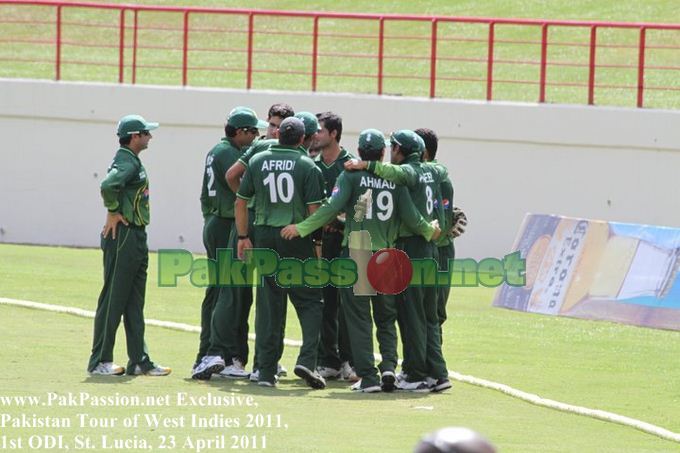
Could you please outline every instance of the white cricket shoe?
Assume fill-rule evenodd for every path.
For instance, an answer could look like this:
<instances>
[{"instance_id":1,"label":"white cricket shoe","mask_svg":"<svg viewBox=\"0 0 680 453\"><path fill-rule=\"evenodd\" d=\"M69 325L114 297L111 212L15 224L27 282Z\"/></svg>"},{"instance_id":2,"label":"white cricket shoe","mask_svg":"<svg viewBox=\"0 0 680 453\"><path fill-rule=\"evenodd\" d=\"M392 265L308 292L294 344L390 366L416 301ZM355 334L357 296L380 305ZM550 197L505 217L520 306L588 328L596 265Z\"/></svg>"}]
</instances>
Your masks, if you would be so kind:
<instances>
[{"instance_id":1,"label":"white cricket shoe","mask_svg":"<svg viewBox=\"0 0 680 453\"><path fill-rule=\"evenodd\" d=\"M325 379L335 379L339 377L341 371L337 369L329 367L319 366L321 367L317 367L317 371L319 375Z\"/></svg>"},{"instance_id":2,"label":"white cricket shoe","mask_svg":"<svg viewBox=\"0 0 680 453\"><path fill-rule=\"evenodd\" d=\"M194 369L192 373L192 379L203 380L209 380L212 374L221 372L225 367L225 363L221 356L204 356L201 361Z\"/></svg>"},{"instance_id":3,"label":"white cricket shoe","mask_svg":"<svg viewBox=\"0 0 680 453\"><path fill-rule=\"evenodd\" d=\"M312 388L317 389L325 389L326 385L325 379L317 372L313 372L304 366L297 364L294 369L294 373L299 377L305 380L308 385Z\"/></svg>"},{"instance_id":4,"label":"white cricket shoe","mask_svg":"<svg viewBox=\"0 0 680 453\"><path fill-rule=\"evenodd\" d=\"M351 382L356 382L360 380L355 371L350 365L348 361L346 361L341 364L341 368L339 374L339 379L344 380Z\"/></svg>"},{"instance_id":5,"label":"white cricket shoe","mask_svg":"<svg viewBox=\"0 0 680 453\"><path fill-rule=\"evenodd\" d=\"M362 381L361 379L356 382L350 387L351 390L357 392L370 393L374 393L381 392L381 386L379 385L367 386L369 387L362 388L361 383L362 385Z\"/></svg>"},{"instance_id":6,"label":"white cricket shoe","mask_svg":"<svg viewBox=\"0 0 680 453\"><path fill-rule=\"evenodd\" d=\"M112 362L100 362L92 371L88 371L90 375L115 376L123 375L125 372L125 368L116 364Z\"/></svg>"},{"instance_id":7,"label":"white cricket shoe","mask_svg":"<svg viewBox=\"0 0 680 453\"><path fill-rule=\"evenodd\" d=\"M420 393L427 393L431 391L430 387L426 381L422 381L408 382L404 380L397 382L396 388L399 390Z\"/></svg>"},{"instance_id":8,"label":"white cricket shoe","mask_svg":"<svg viewBox=\"0 0 680 453\"><path fill-rule=\"evenodd\" d=\"M430 377L426 377L426 382L433 393L434 392L440 392L452 388L452 383L448 378L444 378L436 379Z\"/></svg>"},{"instance_id":9,"label":"white cricket shoe","mask_svg":"<svg viewBox=\"0 0 680 453\"><path fill-rule=\"evenodd\" d=\"M241 361L237 358L233 358L231 365L224 367L224 369L218 373L218 376L226 378L239 379L244 379L249 378L249 373L245 369Z\"/></svg>"},{"instance_id":10,"label":"white cricket shoe","mask_svg":"<svg viewBox=\"0 0 680 453\"><path fill-rule=\"evenodd\" d=\"M164 367L156 365L151 369L143 372L140 366L136 365L133 375L160 376L164 376L168 375L173 371L168 367Z\"/></svg>"}]
</instances>

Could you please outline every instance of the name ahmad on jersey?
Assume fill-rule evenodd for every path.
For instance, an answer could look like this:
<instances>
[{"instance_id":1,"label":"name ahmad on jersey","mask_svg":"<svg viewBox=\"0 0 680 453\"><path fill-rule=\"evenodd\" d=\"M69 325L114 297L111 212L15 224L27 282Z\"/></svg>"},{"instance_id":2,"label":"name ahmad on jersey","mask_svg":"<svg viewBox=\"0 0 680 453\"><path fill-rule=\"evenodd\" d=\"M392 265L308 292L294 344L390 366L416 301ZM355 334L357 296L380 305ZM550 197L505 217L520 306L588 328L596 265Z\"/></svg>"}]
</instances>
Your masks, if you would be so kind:
<instances>
[{"instance_id":1,"label":"name ahmad on jersey","mask_svg":"<svg viewBox=\"0 0 680 453\"><path fill-rule=\"evenodd\" d=\"M360 187L372 188L377 189L382 189L386 188L391 189L395 189L396 187L395 183L382 179L382 178L366 176L362 176L360 183Z\"/></svg>"},{"instance_id":2,"label":"name ahmad on jersey","mask_svg":"<svg viewBox=\"0 0 680 453\"><path fill-rule=\"evenodd\" d=\"M291 171L295 168L296 161L292 160L264 160L262 164L261 171Z\"/></svg>"}]
</instances>

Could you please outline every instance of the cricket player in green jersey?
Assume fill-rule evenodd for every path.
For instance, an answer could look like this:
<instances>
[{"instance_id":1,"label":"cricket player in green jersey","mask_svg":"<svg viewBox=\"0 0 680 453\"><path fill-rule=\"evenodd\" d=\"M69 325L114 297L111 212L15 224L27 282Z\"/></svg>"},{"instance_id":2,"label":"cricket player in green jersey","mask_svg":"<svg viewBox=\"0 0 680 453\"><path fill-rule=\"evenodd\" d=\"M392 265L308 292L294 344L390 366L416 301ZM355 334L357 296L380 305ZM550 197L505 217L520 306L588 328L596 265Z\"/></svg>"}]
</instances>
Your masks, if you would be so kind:
<instances>
[{"instance_id":1,"label":"cricket player in green jersey","mask_svg":"<svg viewBox=\"0 0 680 453\"><path fill-rule=\"evenodd\" d=\"M100 294L95 316L93 347L87 370L91 375L120 375L126 372L131 375L162 376L170 374L172 369L156 365L150 359L144 339L145 325L143 313L148 262L148 248L145 228L149 223L149 185L146 171L139 158L139 154L147 147L152 136L150 131L158 128L158 123L148 122L139 115L127 115L119 121L117 131L120 146L101 186L101 194L108 213L101 240L104 268L104 285ZM122 316L125 327L128 358L127 369L113 363L113 351L116 333Z\"/></svg>"},{"instance_id":2,"label":"cricket player in green jersey","mask_svg":"<svg viewBox=\"0 0 680 453\"><path fill-rule=\"evenodd\" d=\"M227 181L230 187L236 193L239 189L241 179L246 170L249 162L252 157L260 152L268 150L273 145L278 144L278 128L283 120L295 114L293 108L287 104L279 103L271 106L268 112L268 124L266 136L262 137L258 140L254 141L251 145L240 157L237 162L230 167L226 175ZM254 200L250 200L248 204L249 215L248 234L252 242L254 242L253 229L254 231L253 221L255 217ZM259 375L257 355L255 354L253 362L253 371L250 375L250 380L256 383L259 379ZM247 306L252 306L252 288L237 288L237 290L244 299L250 298L251 303ZM277 374L279 376L287 376L287 371L285 367L279 364ZM282 335L281 348L281 354L283 354L284 344ZM283 332L285 333L285 316L282 325ZM257 324L257 316L255 321Z\"/></svg>"},{"instance_id":3,"label":"cricket player in green jersey","mask_svg":"<svg viewBox=\"0 0 680 453\"><path fill-rule=\"evenodd\" d=\"M397 307L404 352L402 369L406 377L398 382L398 389L420 392L432 391L441 391L451 387L445 361L442 354L439 322L437 314L436 287L409 287L397 297ZM428 223L434 219L436 193L441 183L447 175L445 168L421 163L420 157L425 145L420 137L411 130L398 130L390 136L392 164L384 164L380 162L349 162L344 165L347 170L367 170L383 178L401 185L406 185L416 206ZM419 236L406 225L402 224L396 246L405 252L412 259L435 259L434 244Z\"/></svg>"},{"instance_id":4,"label":"cricket player in green jersey","mask_svg":"<svg viewBox=\"0 0 680 453\"><path fill-rule=\"evenodd\" d=\"M323 180L320 172L311 159L298 150L304 139L305 131L303 122L296 118L287 118L280 124L278 144L252 158L241 182L235 207L239 257L243 257L244 251L252 247L248 232L248 215L247 204L250 199L255 199L255 216L254 225L255 247L275 250L280 257L303 260L315 257L311 241L304 239L286 241L280 235L281 229L291 223L297 223L316 210L323 200ZM258 357L259 375L258 385L274 387L276 380L277 364L281 357L282 325L289 295L296 310L302 330L303 342L294 370L295 374L304 379L311 388L325 388L325 381L316 371L318 340L322 309L321 291L317 288L299 287L284 288L278 285L275 276L265 277L265 286L257 293L256 352Z\"/></svg>"},{"instance_id":5,"label":"cricket player in green jersey","mask_svg":"<svg viewBox=\"0 0 680 453\"><path fill-rule=\"evenodd\" d=\"M282 236L288 239L306 236L335 217L341 211L346 212L346 222L342 244L345 257L352 232L366 231L370 234L372 251L393 247L402 222L427 240L438 237L441 230L427 222L415 207L405 186L399 186L365 171L341 173L329 199L311 216L297 225L290 225L282 230ZM392 391L395 387L397 359L396 309L394 296L382 294L371 296L355 295L352 288L340 288L342 302L341 306L346 318L348 331L356 372L360 380L352 386L352 390L364 392ZM385 143L383 133L374 129L367 129L360 133L358 153L364 161L381 161L384 155ZM374 364L372 332L374 319L377 337L382 360L377 369ZM371 306L373 311L373 321L371 317ZM362 212L357 214L357 206Z\"/></svg>"},{"instance_id":6,"label":"cricket player in green jersey","mask_svg":"<svg viewBox=\"0 0 680 453\"><path fill-rule=\"evenodd\" d=\"M225 176L227 171L240 157L242 149L249 146L257 136L260 128L266 127L267 123L259 120L253 110L245 107L237 107L229 113L225 127L225 136L206 156L205 169L200 200L204 218L203 241L209 259L215 260L219 249L233 248L235 244L234 237L230 239L234 218L235 194L227 184ZM201 309L201 331L199 349L191 375L196 379L207 379L221 366L220 375L224 377L241 378L249 377L244 368L248 355L248 315L252 300L242 296L236 288L226 287L218 288L216 275L211 275ZM207 367L203 362L205 356L212 356L212 365ZM226 367L220 362L225 359L230 362Z\"/></svg>"},{"instance_id":7,"label":"cricket player in green jersey","mask_svg":"<svg viewBox=\"0 0 680 453\"><path fill-rule=\"evenodd\" d=\"M359 380L351 367L352 357L344 314L340 309L341 301L337 288L331 285L323 287L324 311L321 332L319 354L319 373L326 378L338 378L353 381ZM342 134L342 117L332 112L325 112L317 114L320 130L312 148L320 151L313 159L324 176L326 196L330 197L338 177L344 170L344 163L354 157L340 145ZM321 256L329 260L340 256L342 246L344 225L334 217L320 231L315 233L313 237L317 245L321 243Z\"/></svg>"},{"instance_id":8,"label":"cricket player in green jersey","mask_svg":"<svg viewBox=\"0 0 680 453\"><path fill-rule=\"evenodd\" d=\"M453 224L453 201L454 191L452 183L448 175L440 185L435 201L440 209L435 209L442 231L449 232ZM442 234L434 243L436 247L435 249L438 266L438 270L443 271L449 271L449 260L455 259L455 252L453 240L451 234ZM424 140L425 150L422 156L424 162L430 162L434 165L444 167L435 159L438 148L438 138L435 132L427 128L421 128L413 131ZM440 327L440 336L442 335L441 327L447 318L446 306L450 291L450 285L442 285L437 288L437 310Z\"/></svg>"}]
</instances>

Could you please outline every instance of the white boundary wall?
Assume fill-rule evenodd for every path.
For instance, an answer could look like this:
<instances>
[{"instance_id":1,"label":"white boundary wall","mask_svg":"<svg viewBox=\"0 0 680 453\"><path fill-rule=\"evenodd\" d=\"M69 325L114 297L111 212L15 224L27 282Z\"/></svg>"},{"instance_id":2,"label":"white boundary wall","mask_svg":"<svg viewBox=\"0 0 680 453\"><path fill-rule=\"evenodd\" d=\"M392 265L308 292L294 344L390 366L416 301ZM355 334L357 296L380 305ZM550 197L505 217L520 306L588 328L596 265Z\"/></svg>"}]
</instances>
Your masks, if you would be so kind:
<instances>
[{"instance_id":1,"label":"white boundary wall","mask_svg":"<svg viewBox=\"0 0 680 453\"><path fill-rule=\"evenodd\" d=\"M439 160L447 165L454 181L456 204L462 206L470 219L469 232L456 243L458 257L502 256L508 253L525 212L531 212L680 227L680 111L453 101L361 95L298 93L118 85L0 79L0 132L4 142L0 154L0 242L88 246L98 246L105 213L99 194L99 184L117 148L116 121L125 114L138 113L161 124L148 150L140 154L150 176L152 223L148 230L151 249L182 247L202 252L202 219L198 202L205 154L220 138L226 113L237 104L251 106L263 117L273 102L288 102L299 111L335 111L344 118L343 145L354 152L359 131L370 126L387 132L402 128L431 127L440 135Z\"/></svg>"}]
</instances>

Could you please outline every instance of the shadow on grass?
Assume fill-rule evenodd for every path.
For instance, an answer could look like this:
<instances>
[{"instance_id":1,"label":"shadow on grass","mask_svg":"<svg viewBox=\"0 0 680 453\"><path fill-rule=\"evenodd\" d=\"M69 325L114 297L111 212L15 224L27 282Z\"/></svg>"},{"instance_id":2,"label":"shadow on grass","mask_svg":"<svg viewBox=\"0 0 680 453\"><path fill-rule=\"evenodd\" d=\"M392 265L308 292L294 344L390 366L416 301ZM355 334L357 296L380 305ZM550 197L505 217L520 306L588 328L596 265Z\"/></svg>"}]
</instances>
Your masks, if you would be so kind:
<instances>
[{"instance_id":1,"label":"shadow on grass","mask_svg":"<svg viewBox=\"0 0 680 453\"><path fill-rule=\"evenodd\" d=\"M127 383L137 378L140 378L144 376L133 376L129 375L115 376L110 376L97 375L93 376L89 376L83 379L82 383L97 384L116 384Z\"/></svg>"},{"instance_id":2,"label":"shadow on grass","mask_svg":"<svg viewBox=\"0 0 680 453\"><path fill-rule=\"evenodd\" d=\"M188 377L183 380L194 388L198 389L206 386L213 390L222 392L265 397L289 397L314 396L339 400L361 400L365 399L382 400L422 400L428 398L439 398L447 393L422 393L398 391L373 393L354 392L350 390L350 384L345 381L329 381L326 388L322 390L311 389L303 380L295 378L285 378L279 382L275 388L259 386L255 383L244 379L233 379L215 378L205 381L195 380Z\"/></svg>"}]
</instances>

